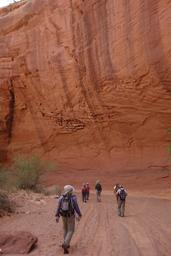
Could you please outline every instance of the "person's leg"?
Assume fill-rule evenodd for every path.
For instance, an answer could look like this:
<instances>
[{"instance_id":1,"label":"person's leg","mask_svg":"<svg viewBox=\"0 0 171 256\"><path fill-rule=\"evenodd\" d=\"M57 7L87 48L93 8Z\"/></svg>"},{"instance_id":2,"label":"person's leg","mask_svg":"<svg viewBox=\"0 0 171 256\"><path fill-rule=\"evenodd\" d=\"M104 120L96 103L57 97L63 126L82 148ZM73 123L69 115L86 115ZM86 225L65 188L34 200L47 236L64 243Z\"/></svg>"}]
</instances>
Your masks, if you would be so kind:
<instances>
[{"instance_id":1,"label":"person's leg","mask_svg":"<svg viewBox=\"0 0 171 256\"><path fill-rule=\"evenodd\" d=\"M83 202L85 202L85 193L82 194Z\"/></svg>"},{"instance_id":2,"label":"person's leg","mask_svg":"<svg viewBox=\"0 0 171 256\"><path fill-rule=\"evenodd\" d=\"M118 204L118 216L121 216L121 206L122 202L119 198L117 202Z\"/></svg>"},{"instance_id":3,"label":"person's leg","mask_svg":"<svg viewBox=\"0 0 171 256\"><path fill-rule=\"evenodd\" d=\"M98 191L96 189L96 197L98 203Z\"/></svg>"},{"instance_id":4,"label":"person's leg","mask_svg":"<svg viewBox=\"0 0 171 256\"><path fill-rule=\"evenodd\" d=\"M87 193L87 200L89 200L89 190Z\"/></svg>"},{"instance_id":5,"label":"person's leg","mask_svg":"<svg viewBox=\"0 0 171 256\"><path fill-rule=\"evenodd\" d=\"M125 201L124 199L121 203L121 217L124 217L125 207Z\"/></svg>"},{"instance_id":6,"label":"person's leg","mask_svg":"<svg viewBox=\"0 0 171 256\"><path fill-rule=\"evenodd\" d=\"M68 217L62 217L63 223L63 230L64 240L65 242L65 238L68 231L67 218Z\"/></svg>"},{"instance_id":7,"label":"person's leg","mask_svg":"<svg viewBox=\"0 0 171 256\"><path fill-rule=\"evenodd\" d=\"M101 202L101 191L99 191L99 202Z\"/></svg>"},{"instance_id":8,"label":"person's leg","mask_svg":"<svg viewBox=\"0 0 171 256\"><path fill-rule=\"evenodd\" d=\"M84 202L88 201L87 200L87 195L85 191L84 198Z\"/></svg>"},{"instance_id":9,"label":"person's leg","mask_svg":"<svg viewBox=\"0 0 171 256\"><path fill-rule=\"evenodd\" d=\"M74 232L75 228L75 217L74 215L70 217L68 217L68 228L67 233L65 237L64 243L67 248L70 246L70 242Z\"/></svg>"},{"instance_id":10,"label":"person's leg","mask_svg":"<svg viewBox=\"0 0 171 256\"><path fill-rule=\"evenodd\" d=\"M101 200L101 192L99 191L96 192L97 198L97 202L100 202Z\"/></svg>"}]
</instances>

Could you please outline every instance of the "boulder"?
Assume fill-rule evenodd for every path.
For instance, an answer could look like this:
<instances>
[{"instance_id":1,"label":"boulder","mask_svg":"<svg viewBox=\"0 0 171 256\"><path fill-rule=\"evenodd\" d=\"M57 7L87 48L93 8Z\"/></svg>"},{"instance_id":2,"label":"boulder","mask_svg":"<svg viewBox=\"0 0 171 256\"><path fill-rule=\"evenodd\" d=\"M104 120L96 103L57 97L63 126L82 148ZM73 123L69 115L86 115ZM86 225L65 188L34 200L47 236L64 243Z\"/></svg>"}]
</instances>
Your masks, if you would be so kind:
<instances>
[{"instance_id":1,"label":"boulder","mask_svg":"<svg viewBox=\"0 0 171 256\"><path fill-rule=\"evenodd\" d=\"M0 249L1 253L8 254L26 254L30 252L35 246L38 240L37 237L36 237L29 232L21 231L13 234L5 233L0 233Z\"/></svg>"}]
</instances>

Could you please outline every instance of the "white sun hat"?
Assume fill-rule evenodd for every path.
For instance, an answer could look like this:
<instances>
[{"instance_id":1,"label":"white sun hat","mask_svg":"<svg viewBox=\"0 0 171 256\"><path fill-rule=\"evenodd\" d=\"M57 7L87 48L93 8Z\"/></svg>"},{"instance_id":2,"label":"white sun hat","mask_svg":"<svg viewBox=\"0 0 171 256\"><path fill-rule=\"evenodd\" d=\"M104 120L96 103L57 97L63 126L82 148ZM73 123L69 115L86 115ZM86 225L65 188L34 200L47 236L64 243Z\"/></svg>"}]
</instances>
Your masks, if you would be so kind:
<instances>
[{"instance_id":1,"label":"white sun hat","mask_svg":"<svg viewBox=\"0 0 171 256\"><path fill-rule=\"evenodd\" d=\"M65 185L64 188L64 193L62 194L66 195L68 193L74 193L75 191L74 187L70 185Z\"/></svg>"}]
</instances>

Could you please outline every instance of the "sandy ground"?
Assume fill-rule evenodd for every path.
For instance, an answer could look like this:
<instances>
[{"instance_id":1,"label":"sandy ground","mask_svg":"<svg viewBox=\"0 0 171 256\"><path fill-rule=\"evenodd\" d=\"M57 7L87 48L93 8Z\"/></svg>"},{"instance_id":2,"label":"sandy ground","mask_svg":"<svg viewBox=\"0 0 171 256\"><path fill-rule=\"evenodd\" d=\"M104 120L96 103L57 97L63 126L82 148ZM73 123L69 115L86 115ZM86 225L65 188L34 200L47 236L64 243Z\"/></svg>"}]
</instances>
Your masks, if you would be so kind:
<instances>
[{"instance_id":1,"label":"sandy ground","mask_svg":"<svg viewBox=\"0 0 171 256\"><path fill-rule=\"evenodd\" d=\"M72 240L70 251L70 255L81 256L81 255L94 256L122 256L171 256L171 200L158 198L148 197L137 195L134 197L132 192L128 197L126 208L126 216L123 218L117 216L116 205L115 199L111 192L104 191L102 197L102 202L97 204L94 194L92 194L88 203L82 203L79 196L79 203L83 216L80 222L76 222L76 230ZM50 197L44 197L39 200L28 199L20 202L21 206L17 209L19 213L14 215L5 217L0 219L0 231L4 231L13 232L22 230L31 232L39 238L38 247L28 255L35 256L49 256L64 255L61 247L62 241L62 220L58 225L55 221L54 215L57 203L57 199Z\"/></svg>"}]
</instances>

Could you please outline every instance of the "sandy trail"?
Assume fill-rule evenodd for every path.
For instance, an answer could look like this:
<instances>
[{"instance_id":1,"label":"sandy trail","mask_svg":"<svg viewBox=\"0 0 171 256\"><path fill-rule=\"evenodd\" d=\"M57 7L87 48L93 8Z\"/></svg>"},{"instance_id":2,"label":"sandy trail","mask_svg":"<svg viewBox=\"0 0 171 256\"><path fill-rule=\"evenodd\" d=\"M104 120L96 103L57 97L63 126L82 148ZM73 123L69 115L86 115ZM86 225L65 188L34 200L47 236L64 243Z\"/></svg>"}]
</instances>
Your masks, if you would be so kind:
<instances>
[{"instance_id":1,"label":"sandy trail","mask_svg":"<svg viewBox=\"0 0 171 256\"><path fill-rule=\"evenodd\" d=\"M72 240L70 255L81 256L81 255L88 256L133 256L171 256L171 200L152 198L140 198L129 196L127 200L126 210L126 214L125 218L117 217L115 197L111 194L103 194L101 203L97 203L95 199L95 195L92 195L88 203L84 204L78 200L83 214L82 220L76 224L76 231ZM10 231L12 232L22 230L30 231L39 238L38 247L29 255L34 256L49 256L64 255L61 247L62 241L62 222L56 225L54 214L56 207L56 199L46 197L44 203L38 204L34 202L28 201L24 206L19 209L20 213L11 217L6 217L0 220L0 231Z\"/></svg>"}]
</instances>

